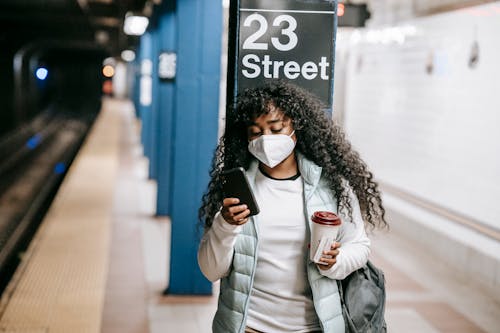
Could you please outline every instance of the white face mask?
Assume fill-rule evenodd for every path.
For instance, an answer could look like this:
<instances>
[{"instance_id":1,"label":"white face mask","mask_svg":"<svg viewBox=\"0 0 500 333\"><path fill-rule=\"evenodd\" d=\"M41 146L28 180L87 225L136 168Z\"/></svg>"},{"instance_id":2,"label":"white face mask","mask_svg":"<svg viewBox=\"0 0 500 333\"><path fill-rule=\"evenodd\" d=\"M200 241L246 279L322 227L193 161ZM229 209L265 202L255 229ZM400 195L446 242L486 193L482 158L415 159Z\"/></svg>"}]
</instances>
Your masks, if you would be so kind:
<instances>
[{"instance_id":1,"label":"white face mask","mask_svg":"<svg viewBox=\"0 0 500 333\"><path fill-rule=\"evenodd\" d=\"M252 155L253 155L260 161L271 168L273 168L287 158L292 152L295 146L295 141L290 137L294 134L294 130L290 135L281 134L267 135L263 135L249 142L248 149Z\"/></svg>"}]
</instances>

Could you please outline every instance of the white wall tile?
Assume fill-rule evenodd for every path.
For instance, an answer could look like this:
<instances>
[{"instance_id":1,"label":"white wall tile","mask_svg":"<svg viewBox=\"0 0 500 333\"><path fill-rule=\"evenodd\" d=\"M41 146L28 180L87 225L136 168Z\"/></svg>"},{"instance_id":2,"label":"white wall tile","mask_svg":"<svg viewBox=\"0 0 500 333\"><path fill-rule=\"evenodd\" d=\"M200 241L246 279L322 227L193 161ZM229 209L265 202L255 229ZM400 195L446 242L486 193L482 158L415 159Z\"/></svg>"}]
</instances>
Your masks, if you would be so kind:
<instances>
[{"instance_id":1,"label":"white wall tile","mask_svg":"<svg viewBox=\"0 0 500 333\"><path fill-rule=\"evenodd\" d=\"M500 46L499 42L500 24L500 1L490 4L404 22L399 25L407 34L404 43L395 42L399 30L375 29L361 31L361 42L351 44L347 38L337 46L348 50L347 63L335 66L346 66L346 80L335 85L345 85L344 107L346 131L355 146L380 180L464 215L472 217L484 223L500 229L500 133ZM479 62L475 68L469 68L468 63L471 46L475 40L479 45ZM431 59L433 63L433 71L429 74L425 69ZM386 36L384 44L381 36Z\"/></svg>"}]
</instances>

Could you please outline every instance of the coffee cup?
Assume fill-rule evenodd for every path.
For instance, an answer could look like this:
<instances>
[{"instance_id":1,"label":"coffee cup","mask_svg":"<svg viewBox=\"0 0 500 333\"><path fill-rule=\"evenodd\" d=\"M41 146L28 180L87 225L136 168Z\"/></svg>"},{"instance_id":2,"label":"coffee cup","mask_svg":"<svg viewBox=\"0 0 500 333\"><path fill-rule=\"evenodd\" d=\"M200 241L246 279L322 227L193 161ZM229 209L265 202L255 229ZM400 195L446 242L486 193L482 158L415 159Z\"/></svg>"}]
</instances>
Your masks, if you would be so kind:
<instances>
[{"instance_id":1,"label":"coffee cup","mask_svg":"<svg viewBox=\"0 0 500 333\"><path fill-rule=\"evenodd\" d=\"M310 260L319 264L326 264L320 261L323 251L329 250L336 238L341 224L341 220L335 213L326 211L315 211L311 217L311 232L310 255Z\"/></svg>"}]
</instances>

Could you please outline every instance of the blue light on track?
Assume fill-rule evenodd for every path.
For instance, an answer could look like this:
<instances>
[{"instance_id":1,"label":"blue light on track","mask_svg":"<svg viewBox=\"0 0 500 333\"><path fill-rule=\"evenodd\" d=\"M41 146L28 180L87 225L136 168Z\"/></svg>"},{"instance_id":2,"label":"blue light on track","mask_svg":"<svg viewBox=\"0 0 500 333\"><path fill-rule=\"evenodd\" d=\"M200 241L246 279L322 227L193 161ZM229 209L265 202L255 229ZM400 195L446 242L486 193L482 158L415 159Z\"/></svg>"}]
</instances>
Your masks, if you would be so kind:
<instances>
[{"instance_id":1,"label":"blue light on track","mask_svg":"<svg viewBox=\"0 0 500 333\"><path fill-rule=\"evenodd\" d=\"M66 170L66 165L62 162L60 162L56 164L54 168L54 173L60 175L58 174L63 174Z\"/></svg>"},{"instance_id":2,"label":"blue light on track","mask_svg":"<svg viewBox=\"0 0 500 333\"><path fill-rule=\"evenodd\" d=\"M26 147L30 149L33 149L37 147L41 140L41 136L38 134L37 134L33 136L26 142Z\"/></svg>"},{"instance_id":3,"label":"blue light on track","mask_svg":"<svg viewBox=\"0 0 500 333\"><path fill-rule=\"evenodd\" d=\"M48 75L48 70L46 68L42 67L41 67L36 70L36 77L40 80L45 80Z\"/></svg>"}]
</instances>

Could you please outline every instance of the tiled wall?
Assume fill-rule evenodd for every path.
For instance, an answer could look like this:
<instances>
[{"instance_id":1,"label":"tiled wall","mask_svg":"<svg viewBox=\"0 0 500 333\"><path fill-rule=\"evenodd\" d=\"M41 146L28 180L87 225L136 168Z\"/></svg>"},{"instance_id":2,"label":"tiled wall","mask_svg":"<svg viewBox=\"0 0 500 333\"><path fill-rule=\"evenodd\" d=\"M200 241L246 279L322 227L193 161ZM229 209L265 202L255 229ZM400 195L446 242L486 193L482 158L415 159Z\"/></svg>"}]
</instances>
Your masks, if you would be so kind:
<instances>
[{"instance_id":1,"label":"tiled wall","mask_svg":"<svg viewBox=\"0 0 500 333\"><path fill-rule=\"evenodd\" d=\"M371 16L368 22L368 26L376 26L386 24L391 24L397 22L401 20L410 18L414 16L414 6L413 1L423 1L421 0L370 0L368 2Z\"/></svg>"},{"instance_id":2,"label":"tiled wall","mask_svg":"<svg viewBox=\"0 0 500 333\"><path fill-rule=\"evenodd\" d=\"M483 223L500 229L500 1L490 4L402 22L397 27L356 31L342 35L337 45L339 54L346 54L344 63L337 62L336 67L345 68L345 80L336 81L336 92L342 91L344 120L348 136L379 179L385 183L463 215L472 217ZM478 53L477 61L471 60L471 54Z\"/></svg>"},{"instance_id":3,"label":"tiled wall","mask_svg":"<svg viewBox=\"0 0 500 333\"><path fill-rule=\"evenodd\" d=\"M419 16L424 16L454 9L462 8L467 6L477 5L495 1L489 0L351 0L351 2L360 3L368 3L370 9L371 15L368 25L371 27L383 25L393 24L397 22Z\"/></svg>"}]
</instances>

